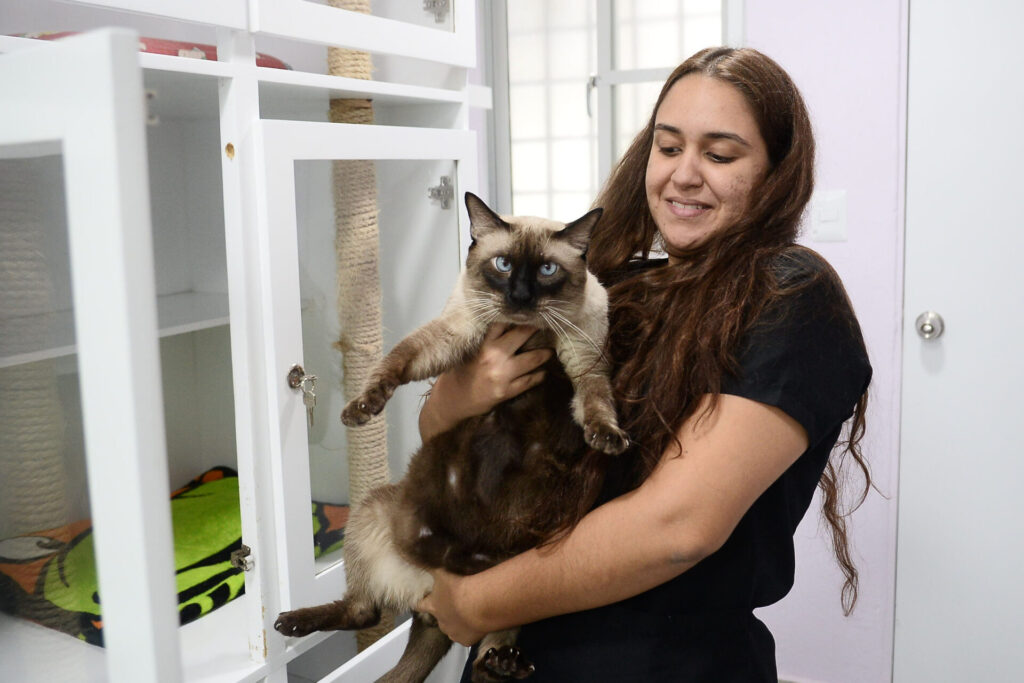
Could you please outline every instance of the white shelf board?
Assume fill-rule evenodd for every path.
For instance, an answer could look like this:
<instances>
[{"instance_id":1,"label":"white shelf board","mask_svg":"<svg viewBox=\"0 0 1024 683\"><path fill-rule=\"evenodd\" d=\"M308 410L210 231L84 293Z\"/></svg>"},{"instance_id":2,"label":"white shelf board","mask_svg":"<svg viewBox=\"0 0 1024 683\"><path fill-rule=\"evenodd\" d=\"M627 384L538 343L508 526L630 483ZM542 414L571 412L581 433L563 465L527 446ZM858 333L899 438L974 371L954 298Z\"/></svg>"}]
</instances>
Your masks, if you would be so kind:
<instances>
[{"instance_id":1,"label":"white shelf board","mask_svg":"<svg viewBox=\"0 0 1024 683\"><path fill-rule=\"evenodd\" d=\"M320 97L326 95L331 98L359 98L392 103L463 103L467 95L461 90L446 89L359 79L258 66L256 70L261 86L261 91L269 94L291 97L301 94L304 89Z\"/></svg>"},{"instance_id":2,"label":"white shelf board","mask_svg":"<svg viewBox=\"0 0 1024 683\"><path fill-rule=\"evenodd\" d=\"M74 681L78 683L103 683L108 680L104 648L88 644L70 635L0 612L0 681ZM268 664L251 660L245 638L245 595L179 629L179 645L185 681L197 683L252 683L266 676L269 671ZM325 632L291 640L283 658L287 661L306 652L330 637L332 633Z\"/></svg>"},{"instance_id":3,"label":"white shelf board","mask_svg":"<svg viewBox=\"0 0 1024 683\"><path fill-rule=\"evenodd\" d=\"M232 77L239 71L235 65L221 61L144 52L139 52L140 66L144 69L174 72L211 77Z\"/></svg>"},{"instance_id":4,"label":"white shelf board","mask_svg":"<svg viewBox=\"0 0 1024 683\"><path fill-rule=\"evenodd\" d=\"M0 613L0 679L7 681L75 681L79 683L101 683L107 680L105 649L27 620ZM250 657L245 635L246 598L244 595L179 629L179 642L185 681L208 683L245 683L257 681L269 672L266 663L253 661ZM310 646L323 639L315 637ZM292 652L287 655L289 659L298 653Z\"/></svg>"},{"instance_id":5,"label":"white shelf board","mask_svg":"<svg viewBox=\"0 0 1024 683\"><path fill-rule=\"evenodd\" d=\"M45 45L46 41L35 39L11 36L7 35L0 35L0 53L6 53L38 46Z\"/></svg>"},{"instance_id":6,"label":"white shelf board","mask_svg":"<svg viewBox=\"0 0 1024 683\"><path fill-rule=\"evenodd\" d=\"M69 310L47 314L0 320L0 368L76 354L73 313ZM166 337L229 324L227 294L195 292L186 292L157 297L159 336Z\"/></svg>"},{"instance_id":7,"label":"white shelf board","mask_svg":"<svg viewBox=\"0 0 1024 683\"><path fill-rule=\"evenodd\" d=\"M472 100L475 106L486 106L487 93L351 78L269 67L246 67L227 62L139 52L139 60L144 72L145 88L156 95L149 102L149 112L159 117L219 120L219 79L240 77L254 73L260 84L261 95L271 100L295 103L318 104L332 98L368 99L387 104L461 104ZM0 36L0 53L53 44L43 40Z\"/></svg>"}]
</instances>

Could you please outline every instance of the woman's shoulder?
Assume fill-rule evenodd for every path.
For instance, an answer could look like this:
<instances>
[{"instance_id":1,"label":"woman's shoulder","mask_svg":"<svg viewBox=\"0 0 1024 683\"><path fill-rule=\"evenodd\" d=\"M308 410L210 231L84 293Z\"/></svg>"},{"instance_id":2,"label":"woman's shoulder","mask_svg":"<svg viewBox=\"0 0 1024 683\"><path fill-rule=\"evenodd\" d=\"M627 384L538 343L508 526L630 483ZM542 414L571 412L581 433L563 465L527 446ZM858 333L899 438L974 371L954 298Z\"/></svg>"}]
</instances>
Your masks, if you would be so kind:
<instances>
[{"instance_id":1,"label":"woman's shoulder","mask_svg":"<svg viewBox=\"0 0 1024 683\"><path fill-rule=\"evenodd\" d=\"M838 283L839 278L836 272L822 255L810 248L796 244L792 244L780 251L771 262L771 267L777 281L782 285L791 284L795 285L824 278Z\"/></svg>"}]
</instances>

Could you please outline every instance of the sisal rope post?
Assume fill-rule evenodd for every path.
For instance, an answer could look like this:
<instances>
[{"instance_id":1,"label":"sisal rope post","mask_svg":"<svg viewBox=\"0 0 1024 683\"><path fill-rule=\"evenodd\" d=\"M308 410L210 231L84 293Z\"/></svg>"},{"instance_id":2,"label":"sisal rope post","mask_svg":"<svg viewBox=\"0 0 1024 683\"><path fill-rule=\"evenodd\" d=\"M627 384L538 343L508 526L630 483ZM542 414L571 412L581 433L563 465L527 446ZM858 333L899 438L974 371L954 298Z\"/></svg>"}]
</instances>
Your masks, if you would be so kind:
<instances>
[{"instance_id":1,"label":"sisal rope post","mask_svg":"<svg viewBox=\"0 0 1024 683\"><path fill-rule=\"evenodd\" d=\"M55 360L43 360L0 369L0 517L3 537L51 529L69 522L70 509L65 461L65 419L58 392ZM47 173L39 168L41 162L0 162L0 301L0 347L5 349L46 347L52 343L53 307L53 288L41 242L45 231L45 219L40 216L40 198L36 185L47 180Z\"/></svg>"},{"instance_id":2,"label":"sisal rope post","mask_svg":"<svg viewBox=\"0 0 1024 683\"><path fill-rule=\"evenodd\" d=\"M340 331L337 347L342 353L343 391L346 402L356 397L365 385L372 369L383 355L377 198L375 167L371 160L338 160L333 163L333 178L336 228L337 282L337 303ZM347 447L349 471L349 502L356 506L370 490L389 481L386 423L382 413L360 428L347 430ZM328 51L329 74L368 80L372 78L372 62L369 52L330 47ZM372 101L364 99L335 99L330 102L329 120L334 123L373 124ZM387 616L378 626L357 632L357 646L361 651L393 629L393 619ZM331 7L370 14L370 0L328 0Z\"/></svg>"},{"instance_id":3,"label":"sisal rope post","mask_svg":"<svg viewBox=\"0 0 1024 683\"><path fill-rule=\"evenodd\" d=\"M59 394L55 359L47 359L0 369L0 538L46 531L69 523L71 512L67 475L64 409ZM61 226L47 225L57 218L42 215L51 199L41 197L40 187L55 180L47 165L57 162L42 160L0 162L0 348L5 356L13 350L34 350L53 346L54 299L52 283L42 242L47 229ZM65 618L63 610L49 602L12 596L0 596L17 601L17 610L27 618L52 624ZM64 568L65 579L73 583L76 569L71 565Z\"/></svg>"}]
</instances>

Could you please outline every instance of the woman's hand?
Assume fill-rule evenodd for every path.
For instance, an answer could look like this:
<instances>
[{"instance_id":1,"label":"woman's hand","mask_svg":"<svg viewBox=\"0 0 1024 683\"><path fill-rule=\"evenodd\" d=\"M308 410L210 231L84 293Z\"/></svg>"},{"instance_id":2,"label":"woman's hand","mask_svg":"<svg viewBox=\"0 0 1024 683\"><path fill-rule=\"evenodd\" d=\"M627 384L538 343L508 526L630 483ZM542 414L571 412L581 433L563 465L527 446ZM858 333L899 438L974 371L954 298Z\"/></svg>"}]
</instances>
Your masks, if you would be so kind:
<instances>
[{"instance_id":1,"label":"woman's hand","mask_svg":"<svg viewBox=\"0 0 1024 683\"><path fill-rule=\"evenodd\" d=\"M466 646L471 646L480 641L487 632L472 622L467 606L466 589L470 577L455 575L440 569L433 570L434 584L432 592L420 601L416 607L417 611L430 613L437 619L439 628L452 640Z\"/></svg>"},{"instance_id":2,"label":"woman's hand","mask_svg":"<svg viewBox=\"0 0 1024 683\"><path fill-rule=\"evenodd\" d=\"M541 367L554 353L549 349L537 349L521 353L516 353L537 330L528 326L513 326L498 322L489 329L476 356L462 365L438 377L420 413L419 425L421 437L424 441L452 427L463 419L488 412L498 404L515 396L540 383L545 376Z\"/></svg>"}]
</instances>

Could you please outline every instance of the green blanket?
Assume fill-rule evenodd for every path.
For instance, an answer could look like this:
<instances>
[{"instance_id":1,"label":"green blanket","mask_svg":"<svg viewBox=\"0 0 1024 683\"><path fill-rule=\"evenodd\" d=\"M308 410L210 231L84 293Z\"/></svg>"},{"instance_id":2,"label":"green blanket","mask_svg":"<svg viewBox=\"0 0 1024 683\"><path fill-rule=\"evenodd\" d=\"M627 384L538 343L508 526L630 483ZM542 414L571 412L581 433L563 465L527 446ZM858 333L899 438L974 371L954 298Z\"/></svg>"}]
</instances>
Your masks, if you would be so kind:
<instances>
[{"instance_id":1,"label":"green blanket","mask_svg":"<svg viewBox=\"0 0 1024 683\"><path fill-rule=\"evenodd\" d=\"M98 645L103 643L102 623L91 522L84 520L59 528L0 541L0 610L35 621ZM218 467L202 474L171 496L175 562L180 623L186 625L244 593L244 579L241 570L230 565L230 554L242 546L237 472L225 467ZM318 557L342 547L349 507L312 502L314 555Z\"/></svg>"}]
</instances>

